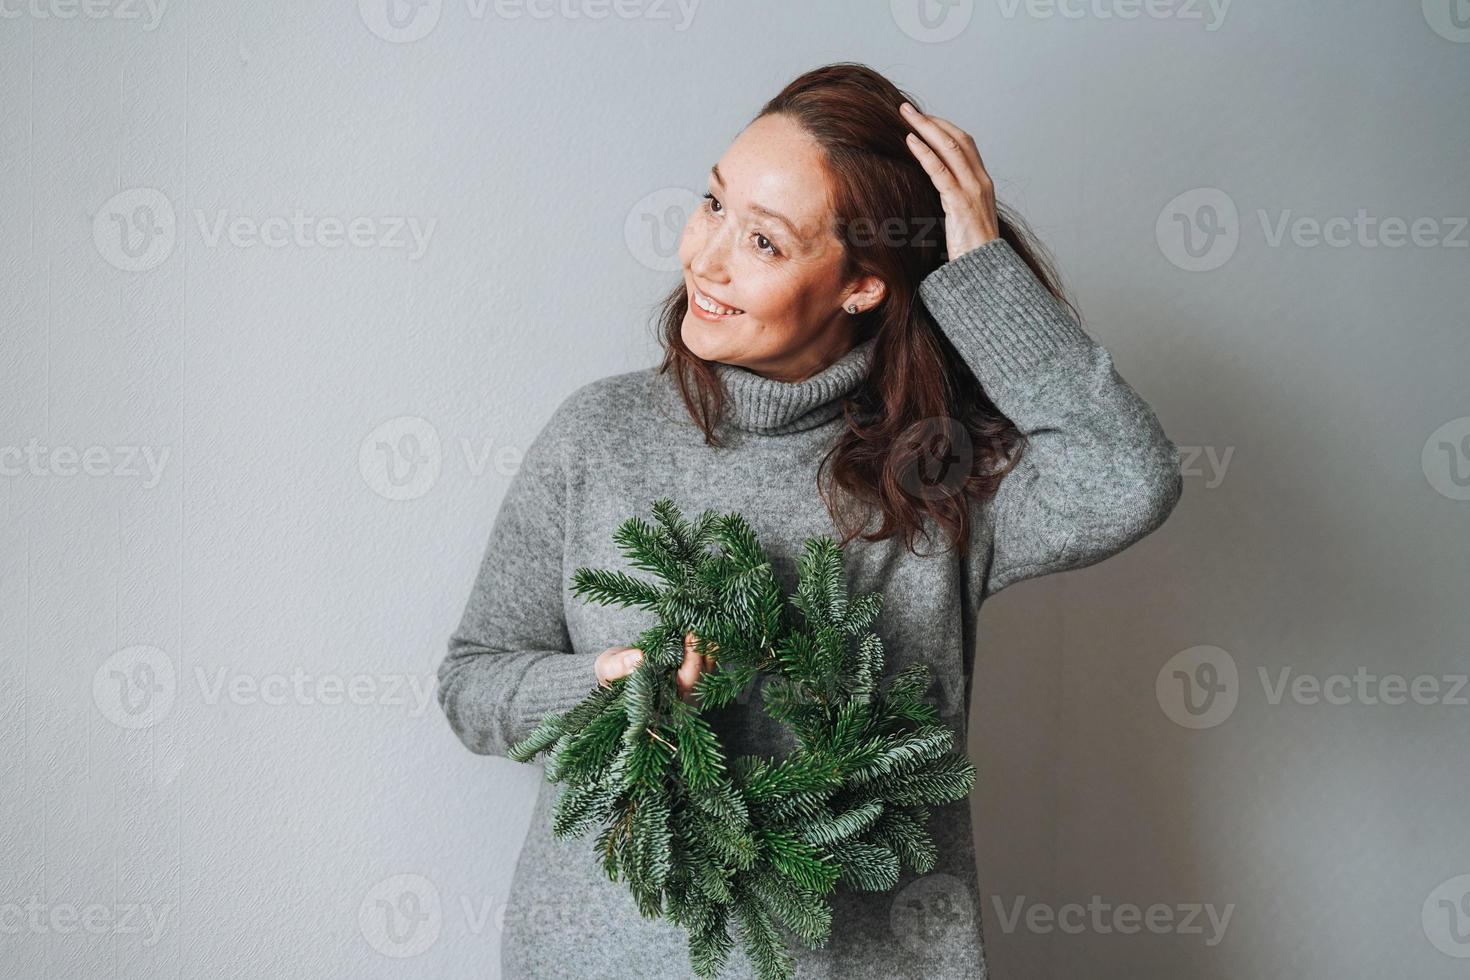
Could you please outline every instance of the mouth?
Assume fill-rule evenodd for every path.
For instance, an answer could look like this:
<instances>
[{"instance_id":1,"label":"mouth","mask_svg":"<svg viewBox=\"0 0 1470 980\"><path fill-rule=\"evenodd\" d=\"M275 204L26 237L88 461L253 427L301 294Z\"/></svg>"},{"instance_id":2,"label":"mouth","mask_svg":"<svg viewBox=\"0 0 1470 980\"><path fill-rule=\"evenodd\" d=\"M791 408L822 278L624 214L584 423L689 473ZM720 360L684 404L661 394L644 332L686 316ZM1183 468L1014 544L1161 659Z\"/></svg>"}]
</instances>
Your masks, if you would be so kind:
<instances>
[{"instance_id":1,"label":"mouth","mask_svg":"<svg viewBox=\"0 0 1470 980\"><path fill-rule=\"evenodd\" d=\"M690 305L690 310L701 318L710 321L720 321L743 315L745 311L722 304L710 298L697 289L692 289L692 299Z\"/></svg>"}]
</instances>

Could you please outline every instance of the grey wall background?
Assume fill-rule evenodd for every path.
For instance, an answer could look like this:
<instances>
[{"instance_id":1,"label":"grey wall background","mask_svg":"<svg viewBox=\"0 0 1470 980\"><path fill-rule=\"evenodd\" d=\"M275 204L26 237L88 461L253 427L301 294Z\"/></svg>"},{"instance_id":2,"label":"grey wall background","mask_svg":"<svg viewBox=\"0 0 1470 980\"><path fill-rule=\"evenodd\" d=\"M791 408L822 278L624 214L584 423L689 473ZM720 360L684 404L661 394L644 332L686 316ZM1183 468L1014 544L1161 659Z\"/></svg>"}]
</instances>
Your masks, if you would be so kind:
<instances>
[{"instance_id":1,"label":"grey wall background","mask_svg":"<svg viewBox=\"0 0 1470 980\"><path fill-rule=\"evenodd\" d=\"M472 0L356 4L4 0L0 5L0 536L0 937L5 975L20 977L495 977L501 907L529 816L533 770L464 751L433 703L433 678L519 453L564 395L591 379L655 362L648 312L674 277L676 236L709 168L760 104L800 71L833 60L866 61L975 135L1000 190L1052 249L1089 326L1184 450L1185 497L1163 530L1099 566L1021 585L986 608L973 729L984 907L923 906L928 926L982 914L995 977L1460 977L1470 966L1470 785L1466 773L1470 479L1470 231L1470 11L1463 1L1295 3L959 2L921 12L914 2L488 5Z\"/></svg>"}]
</instances>

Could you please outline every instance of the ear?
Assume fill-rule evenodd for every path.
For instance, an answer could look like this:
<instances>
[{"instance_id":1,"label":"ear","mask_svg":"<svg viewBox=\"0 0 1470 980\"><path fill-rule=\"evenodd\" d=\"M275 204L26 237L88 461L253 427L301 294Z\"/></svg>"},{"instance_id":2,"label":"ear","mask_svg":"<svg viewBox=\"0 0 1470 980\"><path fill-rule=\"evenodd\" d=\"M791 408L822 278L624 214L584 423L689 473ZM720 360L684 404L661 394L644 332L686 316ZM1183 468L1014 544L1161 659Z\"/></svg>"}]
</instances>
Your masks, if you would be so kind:
<instances>
[{"instance_id":1,"label":"ear","mask_svg":"<svg viewBox=\"0 0 1470 980\"><path fill-rule=\"evenodd\" d=\"M879 278L869 274L856 280L848 287L851 291L843 301L843 307L855 301L863 310L871 310L883 301L886 294L886 284Z\"/></svg>"}]
</instances>

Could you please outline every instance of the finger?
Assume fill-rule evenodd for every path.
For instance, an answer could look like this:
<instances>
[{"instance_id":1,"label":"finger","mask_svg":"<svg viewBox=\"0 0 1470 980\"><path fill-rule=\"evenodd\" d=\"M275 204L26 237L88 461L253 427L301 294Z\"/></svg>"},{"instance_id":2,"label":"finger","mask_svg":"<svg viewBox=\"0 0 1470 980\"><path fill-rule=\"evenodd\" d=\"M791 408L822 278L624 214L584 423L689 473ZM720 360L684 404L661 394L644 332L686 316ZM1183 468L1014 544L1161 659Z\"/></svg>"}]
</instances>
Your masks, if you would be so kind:
<instances>
[{"instance_id":1,"label":"finger","mask_svg":"<svg viewBox=\"0 0 1470 980\"><path fill-rule=\"evenodd\" d=\"M968 157L962 141L937 124L932 118L916 111L905 113L905 117L916 133L905 140L941 192L961 193L978 185L977 171L978 151L974 162Z\"/></svg>"},{"instance_id":2,"label":"finger","mask_svg":"<svg viewBox=\"0 0 1470 980\"><path fill-rule=\"evenodd\" d=\"M691 650L698 651L703 656L712 656L714 652L718 650L718 645L713 641L702 639L695 633L689 631L685 638L685 648L686 653Z\"/></svg>"},{"instance_id":3,"label":"finger","mask_svg":"<svg viewBox=\"0 0 1470 980\"><path fill-rule=\"evenodd\" d=\"M916 135L911 133L906 136L906 143L943 198L954 199L964 196L964 188L949 167L928 143Z\"/></svg>"},{"instance_id":4,"label":"finger","mask_svg":"<svg viewBox=\"0 0 1470 980\"><path fill-rule=\"evenodd\" d=\"M956 175L961 177L976 168L979 160L977 149L971 156L971 146L973 142L963 130L941 117L925 114L910 106L911 111L905 112L905 117L918 134L945 162Z\"/></svg>"},{"instance_id":5,"label":"finger","mask_svg":"<svg viewBox=\"0 0 1470 980\"><path fill-rule=\"evenodd\" d=\"M642 652L639 648L629 647L619 655L611 658L605 669L606 676L605 680L610 682L626 676L638 667L642 659Z\"/></svg>"},{"instance_id":6,"label":"finger","mask_svg":"<svg viewBox=\"0 0 1470 980\"><path fill-rule=\"evenodd\" d=\"M700 676L702 664L702 660L700 656L695 650L686 648L685 654L682 662L676 673L676 682L682 694L691 689Z\"/></svg>"},{"instance_id":7,"label":"finger","mask_svg":"<svg viewBox=\"0 0 1470 980\"><path fill-rule=\"evenodd\" d=\"M971 134L952 122L942 117L930 115L926 117L943 130L958 144L959 148L973 169L974 176L988 178L979 150Z\"/></svg>"}]
</instances>

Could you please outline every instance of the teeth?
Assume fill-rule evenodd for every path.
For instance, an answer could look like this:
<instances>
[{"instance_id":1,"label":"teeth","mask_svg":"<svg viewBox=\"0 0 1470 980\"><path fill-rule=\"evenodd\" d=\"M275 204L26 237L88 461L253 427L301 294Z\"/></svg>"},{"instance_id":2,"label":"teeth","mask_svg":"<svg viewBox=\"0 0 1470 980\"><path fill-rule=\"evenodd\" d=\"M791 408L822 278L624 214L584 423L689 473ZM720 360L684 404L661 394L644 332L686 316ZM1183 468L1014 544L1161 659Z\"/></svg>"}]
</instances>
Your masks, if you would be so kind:
<instances>
[{"instance_id":1,"label":"teeth","mask_svg":"<svg viewBox=\"0 0 1470 980\"><path fill-rule=\"evenodd\" d=\"M724 315L732 315L742 313L743 311L720 306L701 293L695 290L695 302L703 309L712 313Z\"/></svg>"}]
</instances>

